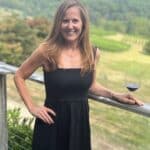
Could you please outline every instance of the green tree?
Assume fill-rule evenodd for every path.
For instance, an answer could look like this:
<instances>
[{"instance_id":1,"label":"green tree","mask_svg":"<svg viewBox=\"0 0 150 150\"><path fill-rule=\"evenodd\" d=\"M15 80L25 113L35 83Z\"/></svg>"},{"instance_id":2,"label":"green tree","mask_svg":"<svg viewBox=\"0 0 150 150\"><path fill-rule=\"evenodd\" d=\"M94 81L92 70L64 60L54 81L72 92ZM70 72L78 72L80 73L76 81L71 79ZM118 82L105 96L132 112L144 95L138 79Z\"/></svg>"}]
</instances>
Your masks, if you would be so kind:
<instances>
[{"instance_id":1,"label":"green tree","mask_svg":"<svg viewBox=\"0 0 150 150\"><path fill-rule=\"evenodd\" d=\"M9 63L16 65L20 65L21 61L30 55L31 53L37 45L37 41L38 41L35 31L26 24L25 20L19 18L15 16L12 16L4 19L3 20L3 24L4 25L0 26L0 39L2 43L0 46L0 51L1 55L0 60Z\"/></svg>"}]
</instances>

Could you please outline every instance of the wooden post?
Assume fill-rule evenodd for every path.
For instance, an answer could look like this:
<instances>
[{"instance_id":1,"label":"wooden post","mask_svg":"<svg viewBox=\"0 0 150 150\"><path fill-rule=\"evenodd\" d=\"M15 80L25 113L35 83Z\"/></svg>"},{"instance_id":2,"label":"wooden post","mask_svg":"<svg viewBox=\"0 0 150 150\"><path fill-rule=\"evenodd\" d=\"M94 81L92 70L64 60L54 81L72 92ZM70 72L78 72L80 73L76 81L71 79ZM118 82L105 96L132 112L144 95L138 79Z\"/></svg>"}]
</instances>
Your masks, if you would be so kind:
<instances>
[{"instance_id":1,"label":"wooden post","mask_svg":"<svg viewBox=\"0 0 150 150\"><path fill-rule=\"evenodd\" d=\"M0 150L8 150L8 138L7 123L7 103L6 99L7 101L6 94L6 74L0 74Z\"/></svg>"}]
</instances>

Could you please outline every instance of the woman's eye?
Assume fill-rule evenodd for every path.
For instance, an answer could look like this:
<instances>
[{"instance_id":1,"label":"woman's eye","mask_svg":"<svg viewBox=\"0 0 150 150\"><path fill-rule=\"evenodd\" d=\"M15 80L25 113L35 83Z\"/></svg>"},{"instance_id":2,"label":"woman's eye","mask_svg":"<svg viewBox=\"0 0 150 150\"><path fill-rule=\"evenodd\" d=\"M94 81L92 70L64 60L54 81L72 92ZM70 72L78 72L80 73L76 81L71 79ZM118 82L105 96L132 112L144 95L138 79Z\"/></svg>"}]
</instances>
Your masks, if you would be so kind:
<instances>
[{"instance_id":1,"label":"woman's eye","mask_svg":"<svg viewBox=\"0 0 150 150\"><path fill-rule=\"evenodd\" d=\"M73 23L77 23L78 21L78 19L73 19Z\"/></svg>"},{"instance_id":2,"label":"woman's eye","mask_svg":"<svg viewBox=\"0 0 150 150\"><path fill-rule=\"evenodd\" d=\"M69 21L67 19L62 19L64 20L61 22L66 23Z\"/></svg>"}]
</instances>

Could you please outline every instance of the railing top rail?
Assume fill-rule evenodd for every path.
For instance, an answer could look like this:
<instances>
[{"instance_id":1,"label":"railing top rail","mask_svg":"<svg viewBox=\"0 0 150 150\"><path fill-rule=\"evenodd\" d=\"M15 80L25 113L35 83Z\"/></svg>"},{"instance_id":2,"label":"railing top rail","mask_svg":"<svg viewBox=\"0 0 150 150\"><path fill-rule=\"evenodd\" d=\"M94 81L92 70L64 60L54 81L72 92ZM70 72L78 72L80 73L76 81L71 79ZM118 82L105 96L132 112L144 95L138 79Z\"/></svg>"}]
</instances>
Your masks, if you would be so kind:
<instances>
[{"instance_id":1,"label":"railing top rail","mask_svg":"<svg viewBox=\"0 0 150 150\"><path fill-rule=\"evenodd\" d=\"M140 106L134 105L130 105L121 103L111 99L99 96L93 95L89 93L89 98L93 98L92 99L97 101L100 102L110 105L123 109L140 114L145 116L150 117L150 103L144 103L144 105L139 107ZM6 74L10 74L10 73L14 74L16 72L17 68L17 67L10 65L0 61L0 75ZM35 73L33 73L29 78L29 79L39 83L43 83L44 81L43 76L39 74Z\"/></svg>"}]
</instances>

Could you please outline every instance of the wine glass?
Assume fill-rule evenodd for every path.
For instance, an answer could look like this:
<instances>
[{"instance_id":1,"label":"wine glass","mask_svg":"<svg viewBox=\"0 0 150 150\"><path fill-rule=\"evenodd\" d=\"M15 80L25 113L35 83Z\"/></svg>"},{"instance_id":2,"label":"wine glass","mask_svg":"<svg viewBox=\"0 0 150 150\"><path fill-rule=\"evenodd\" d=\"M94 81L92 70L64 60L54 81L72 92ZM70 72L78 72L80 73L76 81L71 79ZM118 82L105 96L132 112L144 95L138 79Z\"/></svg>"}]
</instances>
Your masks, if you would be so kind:
<instances>
[{"instance_id":1,"label":"wine glass","mask_svg":"<svg viewBox=\"0 0 150 150\"><path fill-rule=\"evenodd\" d=\"M138 83L132 82L127 82L126 84L126 88L131 92L133 92L140 88L140 85Z\"/></svg>"},{"instance_id":2,"label":"wine glass","mask_svg":"<svg viewBox=\"0 0 150 150\"><path fill-rule=\"evenodd\" d=\"M129 92L134 92L140 88L141 84L141 83L140 79L135 78L137 77L132 77L128 75L128 77L126 74L125 79L125 86Z\"/></svg>"}]
</instances>

